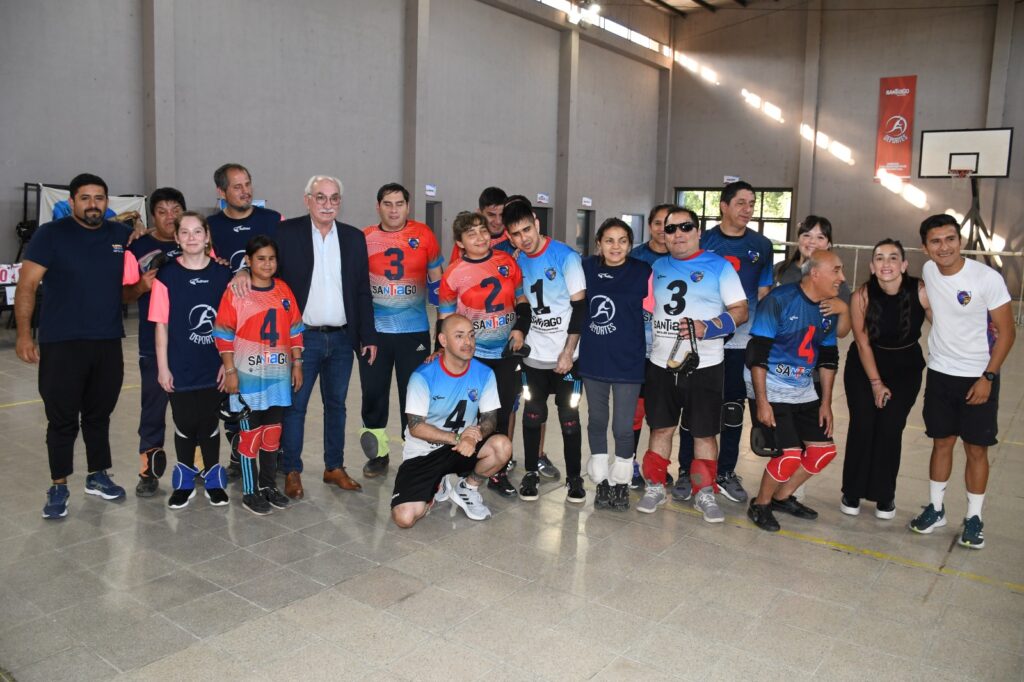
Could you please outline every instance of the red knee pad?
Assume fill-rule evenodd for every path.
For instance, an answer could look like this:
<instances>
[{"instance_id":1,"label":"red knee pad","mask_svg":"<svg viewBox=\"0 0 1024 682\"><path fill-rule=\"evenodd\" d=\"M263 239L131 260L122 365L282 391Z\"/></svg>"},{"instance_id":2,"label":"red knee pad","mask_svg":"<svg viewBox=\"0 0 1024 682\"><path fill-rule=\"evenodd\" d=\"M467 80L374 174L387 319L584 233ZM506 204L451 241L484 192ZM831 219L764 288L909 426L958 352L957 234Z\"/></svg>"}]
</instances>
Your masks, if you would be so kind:
<instances>
[{"instance_id":1,"label":"red knee pad","mask_svg":"<svg viewBox=\"0 0 1024 682\"><path fill-rule=\"evenodd\" d=\"M633 430L638 431L642 429L645 413L645 402L643 396L638 399L634 415L633 424Z\"/></svg>"},{"instance_id":2,"label":"red knee pad","mask_svg":"<svg viewBox=\"0 0 1024 682\"><path fill-rule=\"evenodd\" d=\"M715 487L715 492L717 492L715 481L717 477L717 460L695 459L691 462L690 471L692 493L695 494L704 488L710 486Z\"/></svg>"},{"instance_id":3,"label":"red knee pad","mask_svg":"<svg viewBox=\"0 0 1024 682\"><path fill-rule=\"evenodd\" d=\"M836 448L834 444L827 444L823 445L811 445L807 447L802 456L801 460L801 464L806 471L812 474L818 474L837 456Z\"/></svg>"},{"instance_id":4,"label":"red knee pad","mask_svg":"<svg viewBox=\"0 0 1024 682\"><path fill-rule=\"evenodd\" d=\"M801 464L801 460L802 450L798 448L789 448L784 450L780 456L770 459L766 466L766 470L773 479L780 483L784 483L789 480Z\"/></svg>"},{"instance_id":5,"label":"red knee pad","mask_svg":"<svg viewBox=\"0 0 1024 682\"><path fill-rule=\"evenodd\" d=\"M670 461L652 450L648 450L643 457L642 466L642 473L645 479L654 484L665 485L667 471Z\"/></svg>"},{"instance_id":6,"label":"red knee pad","mask_svg":"<svg viewBox=\"0 0 1024 682\"><path fill-rule=\"evenodd\" d=\"M282 428L280 424L273 424L262 427L262 438L260 448L265 451L270 452L274 452L278 450L280 446Z\"/></svg>"},{"instance_id":7,"label":"red knee pad","mask_svg":"<svg viewBox=\"0 0 1024 682\"><path fill-rule=\"evenodd\" d=\"M254 429L241 431L239 440L238 449L239 454L245 457L252 458L257 457L262 437L263 427L257 427Z\"/></svg>"}]
</instances>

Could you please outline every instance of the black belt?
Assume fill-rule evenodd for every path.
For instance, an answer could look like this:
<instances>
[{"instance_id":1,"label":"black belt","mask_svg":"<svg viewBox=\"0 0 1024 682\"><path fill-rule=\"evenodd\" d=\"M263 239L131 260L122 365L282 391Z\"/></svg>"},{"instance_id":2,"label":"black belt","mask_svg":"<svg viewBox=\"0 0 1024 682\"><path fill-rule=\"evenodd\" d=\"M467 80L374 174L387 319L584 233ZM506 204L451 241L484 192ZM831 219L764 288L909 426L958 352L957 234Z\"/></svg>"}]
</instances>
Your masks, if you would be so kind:
<instances>
[{"instance_id":1,"label":"black belt","mask_svg":"<svg viewBox=\"0 0 1024 682\"><path fill-rule=\"evenodd\" d=\"M336 326L305 326L305 331L319 332L324 333L332 333L344 331L347 329L347 325L345 325L340 327Z\"/></svg>"}]
</instances>

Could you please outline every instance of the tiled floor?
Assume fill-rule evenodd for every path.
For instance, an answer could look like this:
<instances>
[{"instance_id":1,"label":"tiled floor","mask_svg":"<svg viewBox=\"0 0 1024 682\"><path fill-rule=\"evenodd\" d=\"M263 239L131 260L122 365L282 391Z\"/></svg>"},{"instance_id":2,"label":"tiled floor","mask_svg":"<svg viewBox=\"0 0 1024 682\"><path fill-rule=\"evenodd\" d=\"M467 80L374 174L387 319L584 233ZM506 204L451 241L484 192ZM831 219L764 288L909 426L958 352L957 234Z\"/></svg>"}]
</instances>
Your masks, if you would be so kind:
<instances>
[{"instance_id":1,"label":"tiled floor","mask_svg":"<svg viewBox=\"0 0 1024 682\"><path fill-rule=\"evenodd\" d=\"M728 520L717 527L703 523L688 504L670 503L653 516L566 505L563 488L548 482L538 503L507 501L485 493L495 517L477 524L443 505L411 531L399 531L386 517L393 479L364 482L362 494L329 489L318 481L320 411L313 407L308 428L306 501L261 519L233 504L225 509L212 509L201 496L180 513L166 510L166 485L157 499L110 503L82 494L82 471L72 479L72 506L67 520L45 523L40 516L48 475L34 369L15 359L10 331L0 336L0 643L0 666L20 680L139 679L151 680L268 679L646 679L1022 679L1024 660L1024 420L1018 418L1024 393L1024 345L1018 344L1004 373L1000 446L991 450L992 476L985 511L987 548L977 553L954 546L955 523L930 537L910 534L905 525L926 497L928 451L917 407L906 432L896 521L844 517L838 510L840 459L808 487L807 501L822 513L817 523L782 518L785 534L770 536L747 524L741 506L723 501ZM133 337L125 340L126 381L112 429L117 481L134 488L138 382ZM358 421L358 380L355 376L348 404L348 461L356 477L363 463L355 438ZM960 455L946 503L954 520L965 509ZM755 486L764 462L745 451L739 467L749 489ZM836 406L840 446L845 438L846 412L840 382ZM549 439L549 452L561 462L558 437Z\"/></svg>"}]
</instances>

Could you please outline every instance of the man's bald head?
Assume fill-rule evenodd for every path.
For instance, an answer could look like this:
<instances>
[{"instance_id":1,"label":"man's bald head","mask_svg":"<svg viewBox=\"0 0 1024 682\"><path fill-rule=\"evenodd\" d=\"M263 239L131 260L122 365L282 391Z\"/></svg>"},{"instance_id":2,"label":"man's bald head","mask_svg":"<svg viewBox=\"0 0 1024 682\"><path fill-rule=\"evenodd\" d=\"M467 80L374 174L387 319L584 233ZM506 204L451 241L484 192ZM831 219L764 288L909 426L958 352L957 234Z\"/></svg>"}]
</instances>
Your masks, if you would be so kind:
<instances>
[{"instance_id":1,"label":"man's bald head","mask_svg":"<svg viewBox=\"0 0 1024 682\"><path fill-rule=\"evenodd\" d=\"M476 347L474 330L472 322L464 316L459 314L454 314L443 319L440 328L439 340L447 356L453 356L462 362L468 362L473 356Z\"/></svg>"},{"instance_id":2,"label":"man's bald head","mask_svg":"<svg viewBox=\"0 0 1024 682\"><path fill-rule=\"evenodd\" d=\"M806 277L814 270L823 266L828 267L833 267L838 261L841 265L841 260L838 255L831 251L819 249L812 252L805 260L801 267L801 273L802 277Z\"/></svg>"},{"instance_id":3,"label":"man's bald head","mask_svg":"<svg viewBox=\"0 0 1024 682\"><path fill-rule=\"evenodd\" d=\"M469 329L472 328L472 324L468 318L460 314L452 314L442 320L441 333L447 335L455 332L456 329L461 328Z\"/></svg>"}]
</instances>

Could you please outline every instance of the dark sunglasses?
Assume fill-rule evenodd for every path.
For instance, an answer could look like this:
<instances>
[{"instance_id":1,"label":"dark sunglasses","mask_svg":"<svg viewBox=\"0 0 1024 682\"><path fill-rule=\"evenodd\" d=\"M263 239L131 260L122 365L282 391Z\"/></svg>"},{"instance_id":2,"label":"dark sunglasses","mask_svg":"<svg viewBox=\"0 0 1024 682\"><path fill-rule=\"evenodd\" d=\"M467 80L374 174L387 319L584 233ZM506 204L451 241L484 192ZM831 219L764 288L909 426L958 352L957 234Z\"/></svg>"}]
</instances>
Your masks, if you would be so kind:
<instances>
[{"instance_id":1,"label":"dark sunglasses","mask_svg":"<svg viewBox=\"0 0 1024 682\"><path fill-rule=\"evenodd\" d=\"M665 234L669 234L670 235L675 233L677 229L685 233L698 229L698 226L692 222L685 222L681 223L666 224L663 229Z\"/></svg>"}]
</instances>

